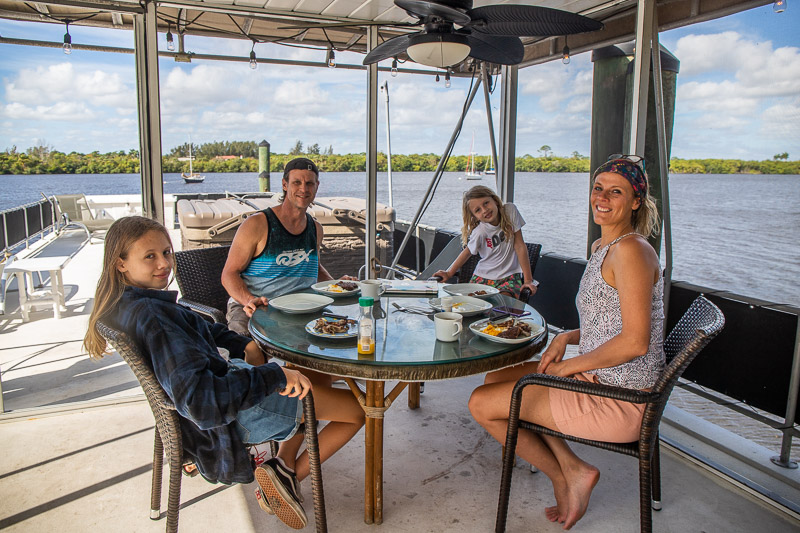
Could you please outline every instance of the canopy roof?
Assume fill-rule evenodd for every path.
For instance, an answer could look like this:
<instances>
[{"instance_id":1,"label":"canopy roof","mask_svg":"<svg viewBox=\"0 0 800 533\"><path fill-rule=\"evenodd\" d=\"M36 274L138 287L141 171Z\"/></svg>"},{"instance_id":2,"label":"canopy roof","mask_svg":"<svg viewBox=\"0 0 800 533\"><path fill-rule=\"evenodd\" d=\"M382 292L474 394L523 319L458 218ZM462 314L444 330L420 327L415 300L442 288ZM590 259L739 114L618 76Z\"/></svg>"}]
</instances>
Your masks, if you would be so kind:
<instances>
[{"instance_id":1,"label":"canopy roof","mask_svg":"<svg viewBox=\"0 0 800 533\"><path fill-rule=\"evenodd\" d=\"M418 21L389 0L171 0L158 3L158 28L161 33L170 29L175 36L180 32L186 35L248 39L263 42L277 41L323 47L333 45L336 50L366 51L366 25L379 23L379 42L404 33L419 31L420 26L396 26L392 24L412 24ZM117 0L52 0L41 2L25 2L17 0L0 0L0 18L60 24L68 21L72 24L133 30L133 14L143 12L139 1ZM474 0L474 7L496 4L532 4L574 12L604 22L605 28L600 31L570 36L568 43L573 54L634 39L637 0L544 0L540 2L529 2L501 0ZM665 30L716 18L766 4L772 0L662 0L657 3L659 28ZM525 55L522 67L560 58L564 37L524 37ZM342 23L356 25L300 28L296 25L315 24Z\"/></svg>"}]
</instances>

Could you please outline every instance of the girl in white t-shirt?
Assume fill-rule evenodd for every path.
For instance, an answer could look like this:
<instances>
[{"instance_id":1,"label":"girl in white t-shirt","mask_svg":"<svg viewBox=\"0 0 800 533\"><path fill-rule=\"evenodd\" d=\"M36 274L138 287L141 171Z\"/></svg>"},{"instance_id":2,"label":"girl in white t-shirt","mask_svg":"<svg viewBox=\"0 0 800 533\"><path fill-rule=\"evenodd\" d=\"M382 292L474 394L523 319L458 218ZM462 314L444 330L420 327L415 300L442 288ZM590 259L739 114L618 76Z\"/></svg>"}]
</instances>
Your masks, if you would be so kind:
<instances>
[{"instance_id":1,"label":"girl in white t-shirt","mask_svg":"<svg viewBox=\"0 0 800 533\"><path fill-rule=\"evenodd\" d=\"M489 188L484 186L475 186L464 193L462 207L464 225L462 227L462 244L466 247L447 270L439 270L433 275L446 280L454 276L472 255L477 254L481 257L470 280L460 280L464 282L481 283L497 288L500 292L518 298L523 288L528 288L532 295L536 293L538 283L533 280L526 246L521 233L521 229L525 222L516 207L511 203L503 204L499 197Z\"/></svg>"}]
</instances>

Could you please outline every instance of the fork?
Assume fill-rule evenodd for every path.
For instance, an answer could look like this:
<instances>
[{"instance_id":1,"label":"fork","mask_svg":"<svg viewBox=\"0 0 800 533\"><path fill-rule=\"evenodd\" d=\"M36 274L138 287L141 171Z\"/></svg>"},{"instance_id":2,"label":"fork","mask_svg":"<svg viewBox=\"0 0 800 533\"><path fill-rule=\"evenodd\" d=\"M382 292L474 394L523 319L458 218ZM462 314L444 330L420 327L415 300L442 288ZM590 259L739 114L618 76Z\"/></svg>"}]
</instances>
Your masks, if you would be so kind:
<instances>
[{"instance_id":1,"label":"fork","mask_svg":"<svg viewBox=\"0 0 800 533\"><path fill-rule=\"evenodd\" d=\"M393 301L392 305L398 310L402 312L407 312L413 314L426 315L430 315L435 313L436 311L432 310L428 311L421 308L415 308L401 306L401 305Z\"/></svg>"}]
</instances>

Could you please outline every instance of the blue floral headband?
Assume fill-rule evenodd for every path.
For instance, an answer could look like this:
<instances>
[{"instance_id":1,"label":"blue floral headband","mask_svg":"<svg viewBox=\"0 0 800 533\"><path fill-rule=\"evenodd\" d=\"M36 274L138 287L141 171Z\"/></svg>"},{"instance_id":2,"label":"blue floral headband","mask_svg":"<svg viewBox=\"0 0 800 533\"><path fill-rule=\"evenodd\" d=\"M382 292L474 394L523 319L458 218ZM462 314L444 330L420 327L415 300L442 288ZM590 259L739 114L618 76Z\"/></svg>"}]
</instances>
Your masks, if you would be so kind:
<instances>
[{"instance_id":1,"label":"blue floral headband","mask_svg":"<svg viewBox=\"0 0 800 533\"><path fill-rule=\"evenodd\" d=\"M618 174L628 180L632 187L637 197L642 198L646 195L648 188L647 178L642 168L638 163L633 161L626 156L615 158L613 158L604 163L597 168L593 175L593 181L600 173L610 172ZM640 157L638 161L643 161Z\"/></svg>"}]
</instances>

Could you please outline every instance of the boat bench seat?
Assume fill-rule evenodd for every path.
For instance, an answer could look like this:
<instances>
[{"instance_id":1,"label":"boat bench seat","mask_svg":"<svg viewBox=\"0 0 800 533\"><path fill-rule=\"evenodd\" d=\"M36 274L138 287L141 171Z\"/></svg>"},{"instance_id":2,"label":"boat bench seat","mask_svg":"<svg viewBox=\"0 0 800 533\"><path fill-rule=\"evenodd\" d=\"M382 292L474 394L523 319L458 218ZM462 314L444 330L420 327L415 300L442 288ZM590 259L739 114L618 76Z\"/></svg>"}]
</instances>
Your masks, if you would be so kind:
<instances>
[{"instance_id":1,"label":"boat bench seat","mask_svg":"<svg viewBox=\"0 0 800 533\"><path fill-rule=\"evenodd\" d=\"M62 271L71 260L90 240L90 232L84 227L67 226L57 233L53 232L42 240L42 244L23 256L13 256L7 261L3 270L4 282L2 292L4 297L6 285L5 281L9 282L16 276L19 293L19 303L24 322L29 322L29 310L36 304L53 304L55 318L61 318L61 310L65 305L65 298ZM33 281L33 273L49 272L49 285L37 287Z\"/></svg>"}]
</instances>

